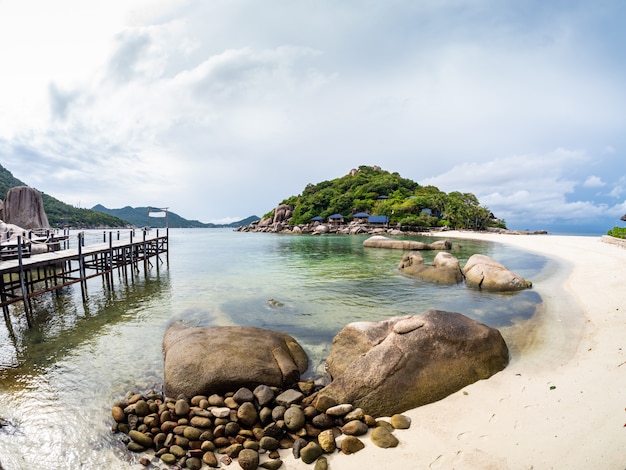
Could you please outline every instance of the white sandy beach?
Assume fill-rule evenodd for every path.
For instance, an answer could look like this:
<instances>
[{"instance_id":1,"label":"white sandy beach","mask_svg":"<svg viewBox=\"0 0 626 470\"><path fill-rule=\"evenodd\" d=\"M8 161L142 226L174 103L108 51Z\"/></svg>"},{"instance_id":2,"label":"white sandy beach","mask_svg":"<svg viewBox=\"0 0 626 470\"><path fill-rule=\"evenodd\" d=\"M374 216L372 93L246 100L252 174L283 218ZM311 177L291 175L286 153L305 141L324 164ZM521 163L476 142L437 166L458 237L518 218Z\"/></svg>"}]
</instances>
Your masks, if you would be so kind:
<instances>
[{"instance_id":1,"label":"white sandy beach","mask_svg":"<svg viewBox=\"0 0 626 470\"><path fill-rule=\"evenodd\" d=\"M401 445L394 449L378 449L365 437L366 448L354 455L333 454L328 457L330 470L406 469L626 469L626 249L601 242L601 237L486 234L451 232L446 237L481 239L507 244L553 258L555 262L537 279L530 279L544 301L543 307L527 327L523 339L506 330L502 332L511 350L511 363L506 369L490 378L470 385L438 402L407 411L412 423L411 429L395 431ZM286 456L284 469L310 469L310 466Z\"/></svg>"}]
</instances>

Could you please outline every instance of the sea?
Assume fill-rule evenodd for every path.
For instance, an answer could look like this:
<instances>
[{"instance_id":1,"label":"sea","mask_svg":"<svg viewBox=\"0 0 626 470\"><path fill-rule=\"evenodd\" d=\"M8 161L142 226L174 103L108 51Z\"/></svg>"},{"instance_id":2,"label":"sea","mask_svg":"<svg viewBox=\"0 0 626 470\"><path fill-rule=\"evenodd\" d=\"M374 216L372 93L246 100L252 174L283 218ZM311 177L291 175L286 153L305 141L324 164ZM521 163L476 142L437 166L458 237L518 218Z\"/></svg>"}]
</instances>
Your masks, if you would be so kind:
<instances>
[{"instance_id":1,"label":"sea","mask_svg":"<svg viewBox=\"0 0 626 470\"><path fill-rule=\"evenodd\" d=\"M459 312L495 328L520 328L533 316L542 300L533 289L511 294L499 294L470 289L463 285L439 286L400 274L398 267L403 251L362 247L367 235L294 235L240 232L229 229L169 229L169 252L153 262L149 270L127 278L117 274L112 289L108 289L100 277L88 280L85 300L77 284L33 299L33 326L29 329L20 303L10 306L10 323L0 321L0 468L6 470L39 469L82 469L137 468L138 457L129 453L118 435L112 434L111 406L128 393L162 389L163 379L162 336L172 324L195 326L248 325L286 332L300 343L309 356L310 366L304 377L316 377L321 372L333 338L348 322L377 321L396 316L418 314L432 308ZM454 239L452 252L462 264L474 253L489 255L530 281L544 270L549 259L495 243ZM105 231L87 231L86 244L102 242ZM436 252L423 251L426 263L432 262ZM401 238L432 242L435 238L409 236ZM70 243L78 234L70 232Z\"/></svg>"}]
</instances>

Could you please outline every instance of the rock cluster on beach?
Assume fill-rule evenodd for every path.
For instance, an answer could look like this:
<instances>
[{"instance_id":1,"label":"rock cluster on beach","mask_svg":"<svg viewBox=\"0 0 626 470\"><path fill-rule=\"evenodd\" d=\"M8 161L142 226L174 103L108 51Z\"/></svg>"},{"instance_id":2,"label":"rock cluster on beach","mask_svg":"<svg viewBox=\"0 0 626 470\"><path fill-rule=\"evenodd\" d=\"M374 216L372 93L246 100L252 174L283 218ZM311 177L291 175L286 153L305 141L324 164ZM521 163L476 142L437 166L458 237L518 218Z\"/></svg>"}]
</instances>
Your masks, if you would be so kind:
<instances>
[{"instance_id":1,"label":"rock cluster on beach","mask_svg":"<svg viewBox=\"0 0 626 470\"><path fill-rule=\"evenodd\" d=\"M340 404L329 398L316 397L314 381L298 382L297 387L284 390L261 384L253 390L243 387L233 393L218 395L171 398L164 398L160 393L130 394L112 407L113 432L123 433L123 440L130 451L138 453L147 452L140 462L146 465L177 465L182 468L199 469L205 466L216 468L223 464L228 466L235 458L242 470L253 470L258 468L277 469L283 465L279 450L292 448L293 455L309 465L315 462L315 469L327 468L328 464L324 455L336 452L349 454L357 452L366 446L362 439L372 428L369 438L373 444L383 448L396 447L399 442L394 433L394 429L407 429L410 425L410 419L400 414L392 416L390 420L376 419L350 404Z\"/></svg>"}]
</instances>

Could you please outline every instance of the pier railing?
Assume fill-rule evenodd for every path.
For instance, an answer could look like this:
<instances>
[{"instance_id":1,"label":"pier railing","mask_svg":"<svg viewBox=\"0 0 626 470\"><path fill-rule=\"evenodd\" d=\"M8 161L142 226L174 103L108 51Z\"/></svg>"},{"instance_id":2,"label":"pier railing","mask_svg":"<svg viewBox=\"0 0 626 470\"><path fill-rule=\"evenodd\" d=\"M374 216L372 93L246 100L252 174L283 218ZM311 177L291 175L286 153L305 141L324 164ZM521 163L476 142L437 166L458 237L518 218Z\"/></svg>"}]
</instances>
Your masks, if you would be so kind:
<instances>
[{"instance_id":1,"label":"pier railing","mask_svg":"<svg viewBox=\"0 0 626 470\"><path fill-rule=\"evenodd\" d=\"M168 228L151 232L147 229L120 231L101 231L100 243L93 231L72 234L64 233L63 237L46 237L46 252L34 254L33 239L25 239L19 234L13 244L6 243L0 246L11 246L11 251L7 249L7 258L0 259L0 303L7 323L10 327L9 305L19 302L23 303L28 325L31 328L32 298L73 284L80 283L83 301L86 301L87 281L95 277L102 277L106 287L113 290L115 273L127 280L140 272L141 265L145 274L155 265L157 270L164 261L162 255L168 263Z\"/></svg>"}]
</instances>

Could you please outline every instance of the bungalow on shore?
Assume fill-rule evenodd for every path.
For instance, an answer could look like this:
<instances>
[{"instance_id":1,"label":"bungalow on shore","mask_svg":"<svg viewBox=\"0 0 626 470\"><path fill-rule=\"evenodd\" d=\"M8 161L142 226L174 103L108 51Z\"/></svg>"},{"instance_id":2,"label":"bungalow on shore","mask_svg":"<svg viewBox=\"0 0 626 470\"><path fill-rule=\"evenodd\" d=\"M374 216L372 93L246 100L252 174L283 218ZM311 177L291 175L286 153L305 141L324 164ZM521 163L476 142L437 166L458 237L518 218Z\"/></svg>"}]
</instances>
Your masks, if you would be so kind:
<instances>
[{"instance_id":1,"label":"bungalow on shore","mask_svg":"<svg viewBox=\"0 0 626 470\"><path fill-rule=\"evenodd\" d=\"M368 216L368 224L374 226L378 226L387 227L389 221L388 216L384 215L376 215L372 216Z\"/></svg>"},{"instance_id":2,"label":"bungalow on shore","mask_svg":"<svg viewBox=\"0 0 626 470\"><path fill-rule=\"evenodd\" d=\"M340 214L334 214L328 217L328 222L332 224L340 224L344 223L344 217Z\"/></svg>"},{"instance_id":3,"label":"bungalow on shore","mask_svg":"<svg viewBox=\"0 0 626 470\"><path fill-rule=\"evenodd\" d=\"M357 222L365 223L367 222L369 217L371 215L365 212L359 212L353 215L353 220Z\"/></svg>"}]
</instances>

